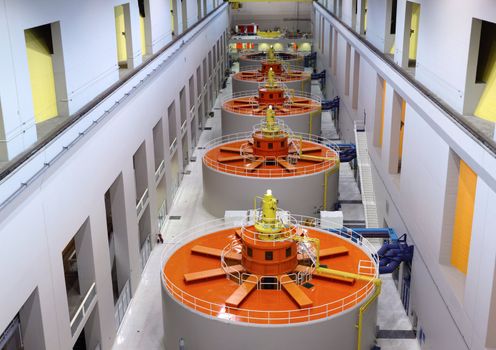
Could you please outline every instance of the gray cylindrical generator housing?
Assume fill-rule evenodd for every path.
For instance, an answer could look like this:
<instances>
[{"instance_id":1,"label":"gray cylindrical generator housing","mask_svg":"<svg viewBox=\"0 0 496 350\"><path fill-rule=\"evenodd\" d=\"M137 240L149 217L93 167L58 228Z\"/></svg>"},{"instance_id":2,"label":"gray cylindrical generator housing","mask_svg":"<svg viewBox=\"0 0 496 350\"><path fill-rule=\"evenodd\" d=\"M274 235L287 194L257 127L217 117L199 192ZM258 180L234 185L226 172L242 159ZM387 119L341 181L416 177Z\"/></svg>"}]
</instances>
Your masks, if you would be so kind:
<instances>
[{"instance_id":1,"label":"gray cylindrical generator housing","mask_svg":"<svg viewBox=\"0 0 496 350\"><path fill-rule=\"evenodd\" d=\"M284 116L277 115L276 117L284 122L293 132L304 133L309 133L313 135L321 135L321 111L320 109L316 111L300 114ZM260 116L253 116L241 114L235 112L227 111L223 107L221 112L222 134L223 136L236 133L251 131L254 125L262 122L264 117Z\"/></svg>"},{"instance_id":2,"label":"gray cylindrical generator housing","mask_svg":"<svg viewBox=\"0 0 496 350\"><path fill-rule=\"evenodd\" d=\"M362 301L352 308L329 318L309 322L283 325L261 325L232 322L211 317L193 310L176 301L162 284L162 304L165 335L165 350L179 350L179 342L183 339L185 349L204 350L252 350L256 349L271 350L331 349L340 350L357 350L357 325L360 307L366 300ZM370 350L374 344L375 339L377 312L377 300L375 300L363 314L363 321L361 350Z\"/></svg>"},{"instance_id":3,"label":"gray cylindrical generator housing","mask_svg":"<svg viewBox=\"0 0 496 350\"><path fill-rule=\"evenodd\" d=\"M322 210L334 210L334 206L338 199L339 168L332 168L328 170L306 175L272 178L268 178L236 175L216 170L203 163L203 205L209 213L217 217L223 217L226 210L246 210L253 207L253 193L265 193L268 188L278 195L279 207L290 212L308 216L315 216ZM326 209L323 208L324 202L324 192L326 171L327 173L327 188Z\"/></svg>"},{"instance_id":4,"label":"gray cylindrical generator housing","mask_svg":"<svg viewBox=\"0 0 496 350\"><path fill-rule=\"evenodd\" d=\"M261 60L259 59L251 59L246 56L247 55L243 55L238 58L240 72L248 67L257 67L261 66ZM285 59L281 60L286 64L290 64L288 65L298 67L304 68L304 57L299 55L298 56L290 59Z\"/></svg>"},{"instance_id":5,"label":"gray cylindrical generator housing","mask_svg":"<svg viewBox=\"0 0 496 350\"><path fill-rule=\"evenodd\" d=\"M233 93L248 91L256 91L261 83L261 82L252 81L236 79L236 75L234 75L232 79L232 89ZM305 79L290 81L283 82L287 87L289 89L296 91L301 91L311 93L311 78L310 76Z\"/></svg>"}]
</instances>

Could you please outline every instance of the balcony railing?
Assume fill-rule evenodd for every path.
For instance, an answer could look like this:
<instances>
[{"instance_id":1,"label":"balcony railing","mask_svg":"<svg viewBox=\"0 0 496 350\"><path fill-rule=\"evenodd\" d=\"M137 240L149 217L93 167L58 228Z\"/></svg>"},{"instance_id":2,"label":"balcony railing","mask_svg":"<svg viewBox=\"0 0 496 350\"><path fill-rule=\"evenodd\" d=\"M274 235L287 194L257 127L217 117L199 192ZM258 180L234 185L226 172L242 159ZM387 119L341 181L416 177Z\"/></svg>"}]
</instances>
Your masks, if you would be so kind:
<instances>
[{"instance_id":1,"label":"balcony railing","mask_svg":"<svg viewBox=\"0 0 496 350\"><path fill-rule=\"evenodd\" d=\"M94 282L88 291L85 296L81 304L77 310L75 314L70 323L71 333L73 337L76 335L80 327L85 327L82 323L86 316L91 310L92 305L96 298L96 286Z\"/></svg>"},{"instance_id":2,"label":"balcony railing","mask_svg":"<svg viewBox=\"0 0 496 350\"><path fill-rule=\"evenodd\" d=\"M151 253L151 234L148 234L144 242L141 247L140 251L141 259L142 270L144 270L145 267L149 257Z\"/></svg>"},{"instance_id":3,"label":"balcony railing","mask_svg":"<svg viewBox=\"0 0 496 350\"><path fill-rule=\"evenodd\" d=\"M144 192L137 204L136 207L137 214L138 218L140 218L142 214L142 213L146 206L148 202L149 196L149 191L147 187Z\"/></svg>"},{"instance_id":4,"label":"balcony railing","mask_svg":"<svg viewBox=\"0 0 496 350\"><path fill-rule=\"evenodd\" d=\"M170 154L174 153L174 152L177 147L176 148L177 144L177 138L175 138L172 142L169 148L169 150Z\"/></svg>"},{"instance_id":5,"label":"balcony railing","mask_svg":"<svg viewBox=\"0 0 496 350\"><path fill-rule=\"evenodd\" d=\"M119 327L122 322L131 299L131 292L129 280L128 280L125 285L115 305L115 311L114 315L116 323L116 326Z\"/></svg>"},{"instance_id":6,"label":"balcony railing","mask_svg":"<svg viewBox=\"0 0 496 350\"><path fill-rule=\"evenodd\" d=\"M158 226L158 231L160 232L164 224L165 224L167 212L167 202L168 201L164 200L161 205L158 212L158 218L157 222Z\"/></svg>"},{"instance_id":7,"label":"balcony railing","mask_svg":"<svg viewBox=\"0 0 496 350\"><path fill-rule=\"evenodd\" d=\"M181 129L181 135L184 135L185 131L186 133L187 127L187 118L182 122Z\"/></svg>"},{"instance_id":8,"label":"balcony railing","mask_svg":"<svg viewBox=\"0 0 496 350\"><path fill-rule=\"evenodd\" d=\"M371 57L375 56L383 63L393 70L393 72L413 86L416 92L420 93L422 97L440 110L444 116L448 118L461 128L468 135L485 149L492 157L496 157L496 140L492 139L481 129L479 125L474 123L470 118L459 113L445 101L441 99L427 87L410 75L404 68L397 64L392 60L383 52L376 47L372 43L334 14L322 4L322 1L315 1L315 6L330 16L335 23L330 23L338 30L337 23L344 29L342 33L346 40L350 43L350 39L356 40L360 46L354 49L360 51L369 49Z\"/></svg>"},{"instance_id":9,"label":"balcony railing","mask_svg":"<svg viewBox=\"0 0 496 350\"><path fill-rule=\"evenodd\" d=\"M165 160L162 160L159 166L155 172L155 182L158 183L158 182L161 178L165 170Z\"/></svg>"},{"instance_id":10,"label":"balcony railing","mask_svg":"<svg viewBox=\"0 0 496 350\"><path fill-rule=\"evenodd\" d=\"M109 117L114 109L131 97L147 80L152 78L154 72L170 65L173 61L174 57L173 53L198 36L203 27L209 24L228 4L223 3L218 8L213 10L205 17L160 50L128 75L111 86L54 130L45 138L39 141L12 160L0 173L0 210L6 206L59 160L94 128Z\"/></svg>"}]
</instances>

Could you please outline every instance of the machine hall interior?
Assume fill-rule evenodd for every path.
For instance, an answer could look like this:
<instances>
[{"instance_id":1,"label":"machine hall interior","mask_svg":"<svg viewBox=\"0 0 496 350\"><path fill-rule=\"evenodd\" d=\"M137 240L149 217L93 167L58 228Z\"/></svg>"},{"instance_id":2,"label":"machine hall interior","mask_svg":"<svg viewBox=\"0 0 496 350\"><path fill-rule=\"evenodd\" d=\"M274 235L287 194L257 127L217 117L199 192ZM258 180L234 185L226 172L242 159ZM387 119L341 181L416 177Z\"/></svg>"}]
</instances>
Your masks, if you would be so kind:
<instances>
[{"instance_id":1,"label":"machine hall interior","mask_svg":"<svg viewBox=\"0 0 496 350\"><path fill-rule=\"evenodd\" d=\"M149 349L184 350L278 349L389 350L496 350L496 3L492 0L103 0L0 0L0 276L0 350L114 350Z\"/></svg>"}]
</instances>

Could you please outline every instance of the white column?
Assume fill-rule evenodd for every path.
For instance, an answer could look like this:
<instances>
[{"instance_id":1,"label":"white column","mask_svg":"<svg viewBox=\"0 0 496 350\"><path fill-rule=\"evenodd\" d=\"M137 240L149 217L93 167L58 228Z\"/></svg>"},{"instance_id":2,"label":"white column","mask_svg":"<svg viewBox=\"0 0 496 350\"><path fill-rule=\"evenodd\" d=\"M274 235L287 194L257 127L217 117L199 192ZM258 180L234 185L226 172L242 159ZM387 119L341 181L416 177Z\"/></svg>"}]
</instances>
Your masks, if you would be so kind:
<instances>
[{"instance_id":1,"label":"white column","mask_svg":"<svg viewBox=\"0 0 496 350\"><path fill-rule=\"evenodd\" d=\"M127 58L128 68L134 68L141 64L142 60L140 37L139 7L137 1L131 1L130 3L123 5L124 9L126 40Z\"/></svg>"},{"instance_id":2,"label":"white column","mask_svg":"<svg viewBox=\"0 0 496 350\"><path fill-rule=\"evenodd\" d=\"M0 11L0 47L5 49L0 57L0 106L0 161L5 161L13 158L37 140L37 136L34 117L33 105L30 92L29 74L27 58L19 61L14 58L19 56L19 52L26 52L24 33L22 32L14 36L7 20L8 13L4 11ZM24 70L24 75L19 77L16 73L17 70Z\"/></svg>"}]
</instances>

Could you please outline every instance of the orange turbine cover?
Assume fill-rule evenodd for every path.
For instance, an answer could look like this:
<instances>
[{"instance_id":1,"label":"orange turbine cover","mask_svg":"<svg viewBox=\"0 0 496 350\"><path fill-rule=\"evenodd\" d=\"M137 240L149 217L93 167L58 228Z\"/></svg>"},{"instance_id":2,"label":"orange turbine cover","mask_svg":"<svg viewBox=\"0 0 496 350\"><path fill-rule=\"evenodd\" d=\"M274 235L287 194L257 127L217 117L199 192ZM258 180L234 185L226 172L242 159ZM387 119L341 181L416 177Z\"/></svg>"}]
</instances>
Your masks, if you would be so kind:
<instances>
[{"instance_id":1,"label":"orange turbine cover","mask_svg":"<svg viewBox=\"0 0 496 350\"><path fill-rule=\"evenodd\" d=\"M242 265L250 273L258 275L273 276L289 273L295 270L295 269L298 264L296 243L292 241L271 242L257 242L257 244L247 241L243 242L242 259Z\"/></svg>"},{"instance_id":2,"label":"orange turbine cover","mask_svg":"<svg viewBox=\"0 0 496 350\"><path fill-rule=\"evenodd\" d=\"M289 153L289 147L288 138L287 134L283 134L268 138L263 136L261 133L256 133L252 135L254 140L253 149L253 154L258 156L271 157L287 156Z\"/></svg>"},{"instance_id":3,"label":"orange turbine cover","mask_svg":"<svg viewBox=\"0 0 496 350\"><path fill-rule=\"evenodd\" d=\"M273 71L277 76L283 72L282 65L280 62L275 62L263 61L261 71L265 76L269 71L271 67Z\"/></svg>"},{"instance_id":4,"label":"orange turbine cover","mask_svg":"<svg viewBox=\"0 0 496 350\"><path fill-rule=\"evenodd\" d=\"M259 91L259 98L258 100L259 104L272 105L280 105L284 103L285 102L284 91L282 88L260 88Z\"/></svg>"}]
</instances>

